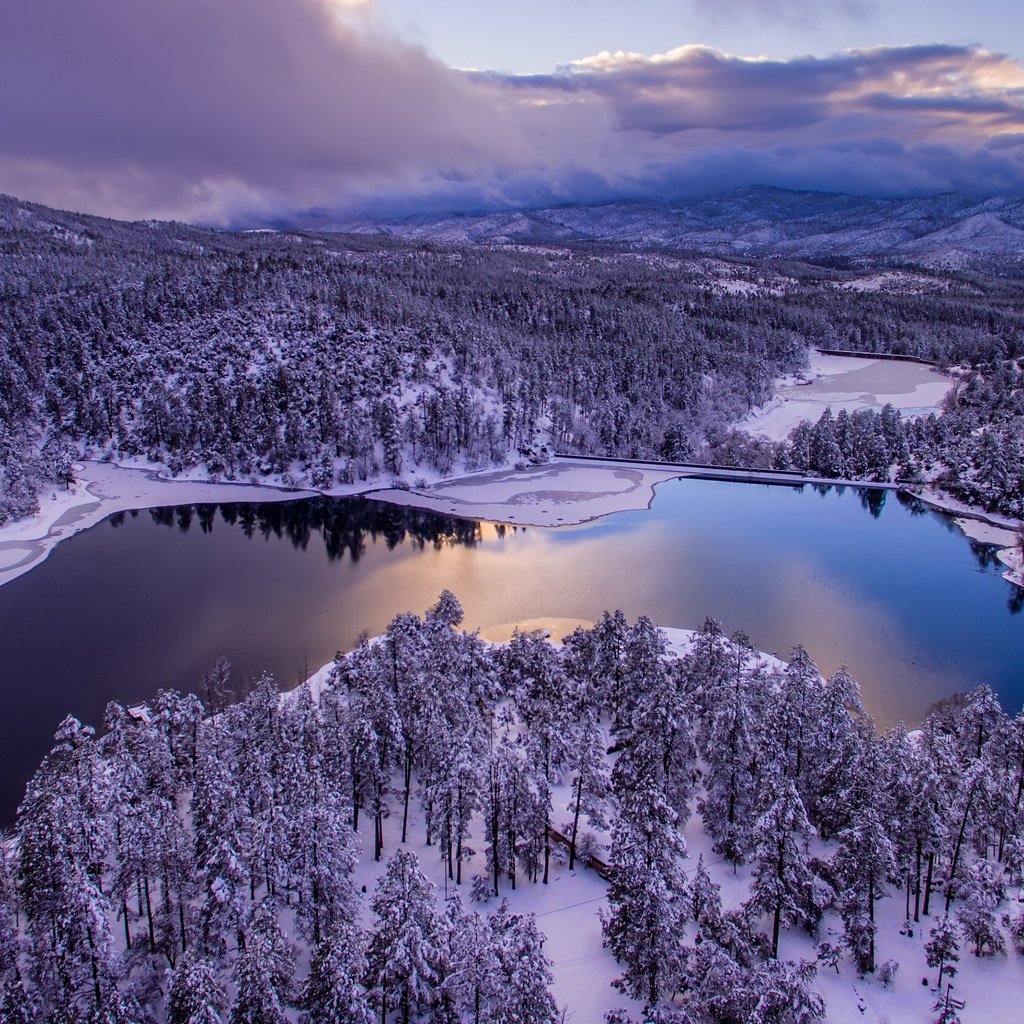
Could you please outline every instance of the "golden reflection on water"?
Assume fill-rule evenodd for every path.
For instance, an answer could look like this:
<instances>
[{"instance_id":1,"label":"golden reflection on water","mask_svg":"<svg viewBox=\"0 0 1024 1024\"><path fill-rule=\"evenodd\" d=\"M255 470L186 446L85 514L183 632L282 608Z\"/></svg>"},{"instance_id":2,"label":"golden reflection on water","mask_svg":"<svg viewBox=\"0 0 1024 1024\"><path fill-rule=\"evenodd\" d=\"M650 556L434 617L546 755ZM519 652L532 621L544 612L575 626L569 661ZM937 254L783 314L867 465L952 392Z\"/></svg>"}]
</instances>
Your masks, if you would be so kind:
<instances>
[{"instance_id":1,"label":"golden reflection on water","mask_svg":"<svg viewBox=\"0 0 1024 1024\"><path fill-rule=\"evenodd\" d=\"M303 629L311 646L329 657L336 649L352 646L362 632L377 633L400 611L424 612L444 587L457 595L465 610L464 627L494 641L508 639L514 627L547 629L556 638L599 619L604 611L621 608L631 620L645 614L663 626L697 628L709 617L721 619L727 632L745 631L757 647L786 658L795 644L804 644L825 674L845 664L862 685L867 709L884 725L917 720L926 705L966 685L944 665L923 663L920 652L881 602L871 600L841 579L828 577L811 559L788 558L766 570L758 561L758 539L754 535L736 538L728 558L708 537L681 534L661 521L634 533L604 534L597 530L573 529L571 539L540 529L507 529L481 522L476 547L457 544L428 545L424 550L407 541L390 553L379 543L370 543L358 563L335 575L319 615Z\"/></svg>"}]
</instances>

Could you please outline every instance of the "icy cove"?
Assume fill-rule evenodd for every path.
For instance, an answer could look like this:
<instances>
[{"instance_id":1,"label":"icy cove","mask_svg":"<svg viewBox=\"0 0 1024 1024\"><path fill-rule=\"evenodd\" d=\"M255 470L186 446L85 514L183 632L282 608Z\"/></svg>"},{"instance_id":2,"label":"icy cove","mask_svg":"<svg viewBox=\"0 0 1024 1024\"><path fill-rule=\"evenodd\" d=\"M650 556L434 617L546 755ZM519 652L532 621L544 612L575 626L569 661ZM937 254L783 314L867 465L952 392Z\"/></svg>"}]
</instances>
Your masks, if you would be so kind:
<instances>
[{"instance_id":1,"label":"icy cove","mask_svg":"<svg viewBox=\"0 0 1024 1024\"><path fill-rule=\"evenodd\" d=\"M931 703L985 681L1013 714L1024 700L1024 592L1003 580L992 549L967 541L945 516L910 505L891 492L784 487L682 479L661 484L650 510L620 513L580 527L522 528L466 520L364 500L319 500L269 505L190 506L118 515L60 545L44 564L0 590L0 679L5 680L4 767L0 809L9 822L25 785L66 713L99 725L108 700L130 703L150 698L161 688L200 689L199 678L221 655L229 660L237 693L265 670L289 687L366 633L379 634L397 613L429 607L442 587L458 593L467 611L464 626L499 640L517 623L551 622L554 633L570 621L596 621L603 611L618 608L667 626L699 627L708 616L748 635L755 647L787 657L794 644L802 644L826 674L845 663L863 688L865 704L881 725L919 722Z\"/></svg>"}]
</instances>

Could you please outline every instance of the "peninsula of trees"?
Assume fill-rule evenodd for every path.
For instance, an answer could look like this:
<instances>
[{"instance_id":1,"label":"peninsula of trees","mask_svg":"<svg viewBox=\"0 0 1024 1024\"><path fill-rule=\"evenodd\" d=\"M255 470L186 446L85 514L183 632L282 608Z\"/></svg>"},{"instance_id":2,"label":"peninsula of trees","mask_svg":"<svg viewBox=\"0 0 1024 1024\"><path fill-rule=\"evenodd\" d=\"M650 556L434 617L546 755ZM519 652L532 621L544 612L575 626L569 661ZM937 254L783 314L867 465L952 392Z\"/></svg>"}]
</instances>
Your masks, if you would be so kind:
<instances>
[{"instance_id":1,"label":"peninsula of trees","mask_svg":"<svg viewBox=\"0 0 1024 1024\"><path fill-rule=\"evenodd\" d=\"M861 707L857 685L842 668L825 681L800 647L785 664L756 652L741 633L729 639L713 621L674 649L649 620L608 613L593 629L577 629L560 647L528 634L496 647L460 630L461 606L447 591L424 618L400 614L383 635L337 657L325 683L282 696L269 678L260 679L241 702L219 707L217 679L209 679L210 708L193 695L164 691L146 707L109 706L103 734L68 718L27 791L0 867L0 1016L4 1021L205 1022L457 1021L552 1024L560 1019L540 922L515 910L520 890L546 885L556 864L600 872L607 880L602 939L619 966L623 1008L607 1018L695 1024L804 1024L827 1017L817 980L824 971L892 985L900 964L878 957L880 900L887 900L931 967L922 998L948 1023L963 1009L949 982L975 959L1024 953L1024 918L1005 894L1024 874L1024 718L1009 718L984 686L933 711L919 730L879 733ZM715 863L690 856L681 828L695 817ZM428 882L413 842L444 872L447 900ZM737 870L747 882L741 899L725 898L719 884ZM807 957L786 959L788 930L806 934ZM359 891L365 861L382 865L371 892Z\"/></svg>"}]
</instances>

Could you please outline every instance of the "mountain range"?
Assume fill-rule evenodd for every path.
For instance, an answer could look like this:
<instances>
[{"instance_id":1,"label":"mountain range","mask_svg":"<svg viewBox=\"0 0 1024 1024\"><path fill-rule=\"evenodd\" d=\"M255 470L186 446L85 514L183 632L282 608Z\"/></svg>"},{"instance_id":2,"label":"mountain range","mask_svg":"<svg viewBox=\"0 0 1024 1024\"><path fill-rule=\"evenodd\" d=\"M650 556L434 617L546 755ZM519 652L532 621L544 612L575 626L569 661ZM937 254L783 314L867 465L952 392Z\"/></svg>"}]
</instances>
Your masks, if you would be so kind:
<instances>
[{"instance_id":1,"label":"mountain range","mask_svg":"<svg viewBox=\"0 0 1024 1024\"><path fill-rule=\"evenodd\" d=\"M996 197L981 200L953 194L904 199L886 199L752 186L717 196L672 201L628 201L474 213L413 216L396 220L327 221L316 214L307 215L291 226L370 233L445 243L559 245L600 242L611 246L742 257L778 257L853 266L869 264L914 265L936 269L969 270L1017 276L1024 275L1024 197Z\"/></svg>"}]
</instances>

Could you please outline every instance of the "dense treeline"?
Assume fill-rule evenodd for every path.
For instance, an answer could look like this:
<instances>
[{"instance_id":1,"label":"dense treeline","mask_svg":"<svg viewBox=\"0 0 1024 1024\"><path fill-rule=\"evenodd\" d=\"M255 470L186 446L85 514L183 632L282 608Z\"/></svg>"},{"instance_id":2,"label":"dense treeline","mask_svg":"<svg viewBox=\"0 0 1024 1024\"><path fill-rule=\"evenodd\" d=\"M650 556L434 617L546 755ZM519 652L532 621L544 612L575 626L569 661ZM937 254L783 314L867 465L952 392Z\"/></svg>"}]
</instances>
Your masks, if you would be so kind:
<instances>
[{"instance_id":1,"label":"dense treeline","mask_svg":"<svg viewBox=\"0 0 1024 1024\"><path fill-rule=\"evenodd\" d=\"M1024 321L1017 283L946 276L923 294L853 291L832 286L842 274L797 264L725 264L595 249L449 248L348 236L210 232L178 225L127 224L69 215L2 198L0 209L0 520L32 511L40 484L66 480L75 451L153 459L175 472L191 469L239 479L268 476L323 487L380 476L415 480L418 473L480 467L549 444L561 450L682 460L721 444L729 425L770 396L773 377L801 365L809 344L913 354L948 362L995 363L1022 355ZM738 292L720 287L721 274L751 286Z\"/></svg>"},{"instance_id":2,"label":"dense treeline","mask_svg":"<svg viewBox=\"0 0 1024 1024\"><path fill-rule=\"evenodd\" d=\"M715 445L712 456L719 464L760 468L795 469L825 478L882 481L893 479L913 483L934 482L957 498L992 511L1024 519L1024 363L1008 360L959 372L941 415L904 418L892 406L833 414L828 408L816 423L803 422L793 430L787 441L774 443L732 430Z\"/></svg>"},{"instance_id":3,"label":"dense treeline","mask_svg":"<svg viewBox=\"0 0 1024 1024\"><path fill-rule=\"evenodd\" d=\"M610 884L603 937L622 968L621 988L647 1006L646 1021L810 1022L825 1014L813 982L817 964L779 958L781 929L798 927L820 937L827 922L839 922L840 942L818 941L818 964L891 979L898 965L876 958L877 901L901 899L908 922L931 922L926 954L941 980L955 972L961 943L982 957L1024 948L1024 918L1005 909L1005 887L1024 875L1024 718L1009 719L986 687L936 709L913 737L900 727L880 736L862 709L856 684L843 669L824 682L802 648L783 666L708 622L680 657L646 618L630 625L619 612L571 635L560 649L529 635L495 648L457 630L462 609L448 592L424 618L401 614L382 637L338 658L321 693L305 687L284 699L265 677L244 700L211 716L195 696L164 692L144 710L109 705L104 736L69 718L29 787L0 870L0 1018L14 1021L207 1022L422 1020L555 1023L550 968L535 921L509 911L465 908L548 880L559 839L572 863L601 855ZM728 908L704 862L691 864L680 828L696 812L717 856L750 867L748 897ZM443 904L406 845L423 831L457 897ZM360 846L385 867L365 909L357 884Z\"/></svg>"}]
</instances>

